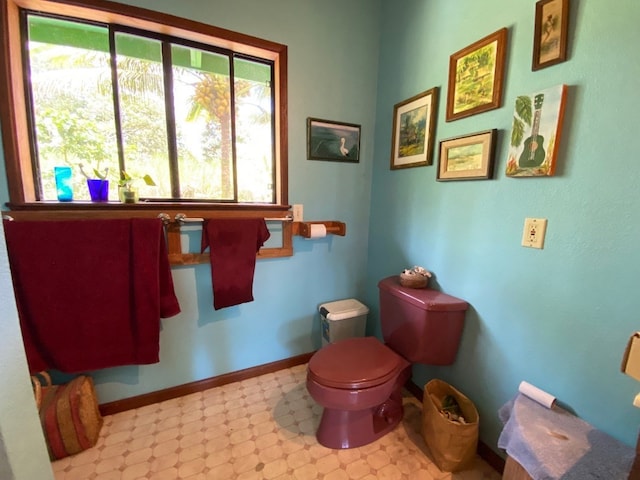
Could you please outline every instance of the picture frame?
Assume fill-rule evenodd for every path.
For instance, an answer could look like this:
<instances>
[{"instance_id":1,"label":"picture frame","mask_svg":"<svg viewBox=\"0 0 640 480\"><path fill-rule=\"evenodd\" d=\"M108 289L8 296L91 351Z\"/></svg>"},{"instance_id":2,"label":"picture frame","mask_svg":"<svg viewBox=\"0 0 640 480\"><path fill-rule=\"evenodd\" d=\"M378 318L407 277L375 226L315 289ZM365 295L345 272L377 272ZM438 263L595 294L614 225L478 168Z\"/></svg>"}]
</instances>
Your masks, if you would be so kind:
<instances>
[{"instance_id":1,"label":"picture frame","mask_svg":"<svg viewBox=\"0 0 640 480\"><path fill-rule=\"evenodd\" d=\"M533 46L532 71L534 71L563 62L567 57L567 47L569 12L569 0L541 0L536 3L535 16L535 22Z\"/></svg>"},{"instance_id":2,"label":"picture frame","mask_svg":"<svg viewBox=\"0 0 640 480\"><path fill-rule=\"evenodd\" d=\"M468 180L484 180L493 178L495 158L495 149L497 133L497 129L492 129L475 133L442 140L440 143L437 181Z\"/></svg>"},{"instance_id":3,"label":"picture frame","mask_svg":"<svg viewBox=\"0 0 640 480\"><path fill-rule=\"evenodd\" d=\"M507 28L503 28L479 40L450 56L446 116L446 122L455 120L498 108L502 105L503 82L507 43Z\"/></svg>"},{"instance_id":4,"label":"picture frame","mask_svg":"<svg viewBox=\"0 0 640 480\"><path fill-rule=\"evenodd\" d=\"M392 147L390 165L391 170L414 167L432 165L434 140L438 103L439 87L434 87L394 105L392 133Z\"/></svg>"},{"instance_id":5,"label":"picture frame","mask_svg":"<svg viewBox=\"0 0 640 480\"><path fill-rule=\"evenodd\" d=\"M356 124L340 122L309 117L307 120L307 158L310 160L321 160L354 163L358 163L360 159L361 126Z\"/></svg>"},{"instance_id":6,"label":"picture frame","mask_svg":"<svg viewBox=\"0 0 640 480\"><path fill-rule=\"evenodd\" d=\"M506 168L506 176L511 177L553 176L555 172L568 86L561 84L526 95L521 95L516 98L512 128Z\"/></svg>"}]
</instances>

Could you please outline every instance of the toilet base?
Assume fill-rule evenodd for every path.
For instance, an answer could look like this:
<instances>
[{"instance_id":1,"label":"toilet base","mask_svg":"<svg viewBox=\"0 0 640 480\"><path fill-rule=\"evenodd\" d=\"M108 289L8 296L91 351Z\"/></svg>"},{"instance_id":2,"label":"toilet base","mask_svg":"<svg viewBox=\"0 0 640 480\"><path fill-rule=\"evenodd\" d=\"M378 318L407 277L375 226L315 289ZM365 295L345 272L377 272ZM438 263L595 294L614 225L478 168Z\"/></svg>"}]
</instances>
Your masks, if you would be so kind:
<instances>
[{"instance_id":1,"label":"toilet base","mask_svg":"<svg viewBox=\"0 0 640 480\"><path fill-rule=\"evenodd\" d=\"M325 407L322 416L316 435L318 442L325 447L335 449L345 449L363 446L375 441L393 430L402 420L404 411L403 407L402 388L410 375L410 369L405 369L399 376L390 397L383 403L375 407L358 410L344 410Z\"/></svg>"}]
</instances>

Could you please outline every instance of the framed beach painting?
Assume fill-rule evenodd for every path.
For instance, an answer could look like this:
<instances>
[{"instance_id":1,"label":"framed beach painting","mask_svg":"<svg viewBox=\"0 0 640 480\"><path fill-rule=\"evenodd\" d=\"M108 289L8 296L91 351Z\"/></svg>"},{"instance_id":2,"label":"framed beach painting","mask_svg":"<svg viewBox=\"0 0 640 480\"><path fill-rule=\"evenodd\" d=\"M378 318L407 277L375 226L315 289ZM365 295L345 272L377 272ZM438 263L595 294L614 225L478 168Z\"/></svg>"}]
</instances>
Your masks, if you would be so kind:
<instances>
[{"instance_id":1,"label":"framed beach painting","mask_svg":"<svg viewBox=\"0 0 640 480\"><path fill-rule=\"evenodd\" d=\"M516 98L512 129L506 169L506 175L512 177L553 176L555 172L567 91L567 85L558 85L526 95L521 95Z\"/></svg>"},{"instance_id":2,"label":"framed beach painting","mask_svg":"<svg viewBox=\"0 0 640 480\"><path fill-rule=\"evenodd\" d=\"M360 142L361 126L355 124L339 122L314 118L307 118L307 157L311 160L324 160L342 162L358 163L360 155Z\"/></svg>"},{"instance_id":3,"label":"framed beach painting","mask_svg":"<svg viewBox=\"0 0 640 480\"><path fill-rule=\"evenodd\" d=\"M493 175L495 148L497 129L493 129L472 134L443 140L440 143L440 150L437 181L490 179Z\"/></svg>"},{"instance_id":4,"label":"framed beach painting","mask_svg":"<svg viewBox=\"0 0 640 480\"><path fill-rule=\"evenodd\" d=\"M502 90L507 38L507 28L502 28L450 56L446 116L446 122L466 117L500 107L502 103Z\"/></svg>"},{"instance_id":5,"label":"framed beach painting","mask_svg":"<svg viewBox=\"0 0 640 480\"><path fill-rule=\"evenodd\" d=\"M390 167L392 170L420 166L431 165L434 141L436 114L438 103L438 86L417 95L399 103L394 106L394 111L392 133L392 147Z\"/></svg>"},{"instance_id":6,"label":"framed beach painting","mask_svg":"<svg viewBox=\"0 0 640 480\"><path fill-rule=\"evenodd\" d=\"M540 0L536 4L534 37L533 48L532 70L534 71L562 62L566 60L569 13L569 0Z\"/></svg>"}]
</instances>

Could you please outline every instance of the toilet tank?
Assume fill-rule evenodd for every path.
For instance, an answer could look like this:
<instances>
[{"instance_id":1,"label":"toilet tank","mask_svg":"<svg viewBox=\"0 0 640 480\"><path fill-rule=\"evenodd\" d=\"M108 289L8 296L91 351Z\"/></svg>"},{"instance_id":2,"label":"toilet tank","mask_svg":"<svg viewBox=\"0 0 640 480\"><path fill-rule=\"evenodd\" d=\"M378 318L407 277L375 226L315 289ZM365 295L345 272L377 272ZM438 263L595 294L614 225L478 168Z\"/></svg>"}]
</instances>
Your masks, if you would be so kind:
<instances>
[{"instance_id":1,"label":"toilet tank","mask_svg":"<svg viewBox=\"0 0 640 480\"><path fill-rule=\"evenodd\" d=\"M399 276L391 276L379 281L380 320L385 343L392 349L410 362L431 365L448 365L454 363L463 330L465 313L468 307L468 302L449 295L429 289L419 289L400 286Z\"/></svg>"}]
</instances>

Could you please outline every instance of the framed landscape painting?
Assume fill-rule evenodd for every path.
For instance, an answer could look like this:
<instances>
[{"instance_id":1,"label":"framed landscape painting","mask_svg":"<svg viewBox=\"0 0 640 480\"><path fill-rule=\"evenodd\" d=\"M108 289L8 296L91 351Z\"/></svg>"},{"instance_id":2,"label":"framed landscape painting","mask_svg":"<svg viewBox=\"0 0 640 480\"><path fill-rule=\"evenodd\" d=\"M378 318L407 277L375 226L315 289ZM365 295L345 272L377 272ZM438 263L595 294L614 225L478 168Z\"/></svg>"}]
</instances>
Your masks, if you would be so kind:
<instances>
[{"instance_id":1,"label":"framed landscape painting","mask_svg":"<svg viewBox=\"0 0 640 480\"><path fill-rule=\"evenodd\" d=\"M567 90L567 85L558 85L527 95L521 95L516 98L512 129L506 169L506 175L512 177L553 176L555 171Z\"/></svg>"},{"instance_id":2,"label":"framed landscape painting","mask_svg":"<svg viewBox=\"0 0 640 480\"><path fill-rule=\"evenodd\" d=\"M507 28L502 28L450 56L446 117L446 122L466 117L500 107L502 102L502 93L503 75L507 38Z\"/></svg>"},{"instance_id":3,"label":"framed landscape painting","mask_svg":"<svg viewBox=\"0 0 640 480\"><path fill-rule=\"evenodd\" d=\"M395 105L394 110L392 133L392 147L390 169L396 169L431 165L434 140L436 116L438 101L438 87L434 87Z\"/></svg>"},{"instance_id":4,"label":"framed landscape painting","mask_svg":"<svg viewBox=\"0 0 640 480\"><path fill-rule=\"evenodd\" d=\"M497 129L485 131L440 141L440 151L437 181L490 179L493 175L493 170Z\"/></svg>"}]
</instances>

